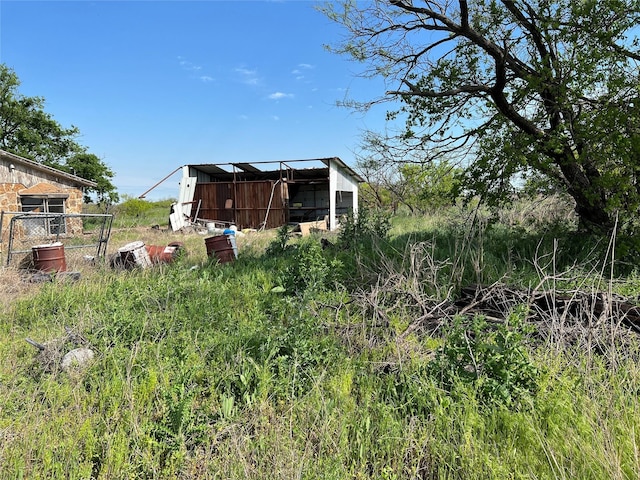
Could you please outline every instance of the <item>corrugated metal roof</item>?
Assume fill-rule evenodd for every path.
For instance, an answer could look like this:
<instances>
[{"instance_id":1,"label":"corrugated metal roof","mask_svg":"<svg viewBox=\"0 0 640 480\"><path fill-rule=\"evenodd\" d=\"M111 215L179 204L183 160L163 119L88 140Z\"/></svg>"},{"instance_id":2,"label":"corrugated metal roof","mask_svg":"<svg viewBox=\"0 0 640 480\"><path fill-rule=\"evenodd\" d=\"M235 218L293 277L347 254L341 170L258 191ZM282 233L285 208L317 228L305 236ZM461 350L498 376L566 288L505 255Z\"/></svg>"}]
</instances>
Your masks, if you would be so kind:
<instances>
[{"instance_id":1,"label":"corrugated metal roof","mask_svg":"<svg viewBox=\"0 0 640 480\"><path fill-rule=\"evenodd\" d=\"M262 171L249 163L233 163L232 165L244 171L254 173L258 173Z\"/></svg>"},{"instance_id":2,"label":"corrugated metal roof","mask_svg":"<svg viewBox=\"0 0 640 480\"><path fill-rule=\"evenodd\" d=\"M325 165L329 166L330 161L334 161L336 163L342 168L344 169L359 182L363 183L365 180L350 167L339 158L337 157L331 157L333 158L321 159L321 160Z\"/></svg>"},{"instance_id":3,"label":"corrugated metal roof","mask_svg":"<svg viewBox=\"0 0 640 480\"><path fill-rule=\"evenodd\" d=\"M13 162L22 164L39 171L43 172L63 178L64 178L78 185L88 187L97 187L97 183L63 171L52 167L47 166L26 158L17 155L0 149L0 156L5 158Z\"/></svg>"},{"instance_id":4,"label":"corrugated metal roof","mask_svg":"<svg viewBox=\"0 0 640 480\"><path fill-rule=\"evenodd\" d=\"M338 157L328 157L326 158L290 160L262 161L235 163L190 164L189 167L211 175L226 175L231 174L234 167L239 169L246 173L263 174L261 177L268 178L270 173L278 172L282 169L291 169L300 173L304 176L312 175L321 169L329 167L330 162L334 162L343 169L357 181L361 183L365 180ZM260 169L255 165L269 165L271 169ZM307 165L315 163L318 167L304 167L298 165L307 164ZM230 167L229 171L222 167Z\"/></svg>"}]
</instances>

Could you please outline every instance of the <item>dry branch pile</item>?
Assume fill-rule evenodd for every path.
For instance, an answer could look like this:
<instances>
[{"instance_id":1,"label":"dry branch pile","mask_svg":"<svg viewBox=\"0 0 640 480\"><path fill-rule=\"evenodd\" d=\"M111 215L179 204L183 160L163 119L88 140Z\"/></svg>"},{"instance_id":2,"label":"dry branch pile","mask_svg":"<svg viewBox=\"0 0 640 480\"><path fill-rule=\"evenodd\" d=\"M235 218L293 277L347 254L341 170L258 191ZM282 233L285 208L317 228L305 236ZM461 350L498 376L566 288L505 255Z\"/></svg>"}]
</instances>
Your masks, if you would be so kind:
<instances>
[{"instance_id":1,"label":"dry branch pile","mask_svg":"<svg viewBox=\"0 0 640 480\"><path fill-rule=\"evenodd\" d=\"M538 341L560 345L588 344L587 347L606 342L628 342L630 333L640 333L640 307L635 302L593 286L560 292L555 281L570 278L569 272L549 277L536 261L541 281L536 288L517 288L500 282L490 285L473 284L460 288L460 294L455 293L462 277L460 259L436 260L430 242L420 242L408 246L401 261L394 260L381 254L381 262L373 269L362 268L367 277L373 280L368 288L361 290L354 295L354 301L365 319L362 326L368 330L369 343L381 340L394 318L411 319L409 325L398 335L401 339L412 333L436 334L441 327L448 325L455 316L468 316L481 315L491 323L502 323L517 306L528 306L525 322L534 325Z\"/></svg>"},{"instance_id":2,"label":"dry branch pile","mask_svg":"<svg viewBox=\"0 0 640 480\"><path fill-rule=\"evenodd\" d=\"M580 291L528 290L497 283L492 285L470 285L462 288L458 297L454 299L438 300L405 278L396 275L389 276L368 291L361 291L356 297L356 302L365 313L369 329L374 330L389 326L391 316L400 313L413 319L410 324L399 336L404 337L412 333L434 334L454 317L458 315L470 316L481 315L490 322L502 323L517 306L524 305L528 307L527 322L535 325L538 338L542 341L565 344L577 344L587 339L591 343L601 343L604 338L609 341L614 337L619 339L631 332L640 333L640 307L629 300L610 293Z\"/></svg>"},{"instance_id":3,"label":"dry branch pile","mask_svg":"<svg viewBox=\"0 0 640 480\"><path fill-rule=\"evenodd\" d=\"M582 333L586 332L631 330L640 333L640 307L626 299L616 295L602 292L588 292L577 290L565 292L551 291L530 291L514 288L499 284L489 286L473 285L462 288L460 297L454 302L459 314L480 314L491 320L503 321L515 306L524 304L530 307L527 320L536 324L539 333L548 338L556 337L566 343L571 343Z\"/></svg>"}]
</instances>

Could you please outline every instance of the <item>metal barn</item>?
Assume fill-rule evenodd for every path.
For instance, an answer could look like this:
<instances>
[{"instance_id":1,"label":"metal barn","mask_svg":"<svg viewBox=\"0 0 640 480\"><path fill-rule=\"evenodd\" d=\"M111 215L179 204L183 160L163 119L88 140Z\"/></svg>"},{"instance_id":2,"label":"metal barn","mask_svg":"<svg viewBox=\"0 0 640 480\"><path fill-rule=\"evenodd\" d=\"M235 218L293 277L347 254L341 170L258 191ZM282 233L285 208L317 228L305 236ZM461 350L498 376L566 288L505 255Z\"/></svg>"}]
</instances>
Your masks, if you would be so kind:
<instances>
[{"instance_id":1,"label":"metal barn","mask_svg":"<svg viewBox=\"0 0 640 480\"><path fill-rule=\"evenodd\" d=\"M357 214L358 200L358 185L364 180L337 157L317 159L265 162L214 164L193 164L183 166L179 198L172 215L172 228L181 228L184 218L238 225L239 229L252 228L276 228L285 224L326 221L326 227L332 230L337 227L339 217L351 211Z\"/></svg>"}]
</instances>

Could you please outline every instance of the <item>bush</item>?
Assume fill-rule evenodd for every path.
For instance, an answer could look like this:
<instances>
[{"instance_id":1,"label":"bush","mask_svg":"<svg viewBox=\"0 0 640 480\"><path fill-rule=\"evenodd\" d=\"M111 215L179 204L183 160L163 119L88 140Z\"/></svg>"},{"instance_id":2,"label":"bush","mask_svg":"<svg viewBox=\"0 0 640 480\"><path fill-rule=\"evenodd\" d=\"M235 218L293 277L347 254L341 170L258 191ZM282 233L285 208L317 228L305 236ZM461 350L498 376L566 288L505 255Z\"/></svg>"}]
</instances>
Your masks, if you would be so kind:
<instances>
[{"instance_id":1,"label":"bush","mask_svg":"<svg viewBox=\"0 0 640 480\"><path fill-rule=\"evenodd\" d=\"M343 248L356 248L359 246L367 245L374 241L388 239L391 227L390 214L381 210L375 210L364 208L360 208L356 216L351 212L347 215L344 222L342 222L338 242Z\"/></svg>"},{"instance_id":2,"label":"bush","mask_svg":"<svg viewBox=\"0 0 640 480\"><path fill-rule=\"evenodd\" d=\"M289 246L288 243L291 237L291 232L288 225L284 223L277 231L276 237L267 247L265 251L265 255L270 256L279 255L285 252Z\"/></svg>"},{"instance_id":3,"label":"bush","mask_svg":"<svg viewBox=\"0 0 640 480\"><path fill-rule=\"evenodd\" d=\"M538 388L539 370L529 357L525 344L525 335L529 332L523 321L527 311L524 306L514 310L505 322L493 328L481 315L470 319L463 317L456 318L434 360L429 366L429 370L441 387L452 392L458 383L470 384L478 390L480 400L489 405L504 405L510 407L520 406L522 402L535 394Z\"/></svg>"},{"instance_id":4,"label":"bush","mask_svg":"<svg viewBox=\"0 0 640 480\"><path fill-rule=\"evenodd\" d=\"M140 199L136 198L126 198L126 200L116 206L116 210L118 214L124 215L132 217L136 217L141 215L147 212L153 208L153 204L145 200Z\"/></svg>"},{"instance_id":5,"label":"bush","mask_svg":"<svg viewBox=\"0 0 640 480\"><path fill-rule=\"evenodd\" d=\"M288 289L297 293L312 292L323 290L331 286L339 277L342 268L342 264L339 260L326 258L319 243L314 240L300 242L293 258L293 264L288 268L286 273Z\"/></svg>"}]
</instances>

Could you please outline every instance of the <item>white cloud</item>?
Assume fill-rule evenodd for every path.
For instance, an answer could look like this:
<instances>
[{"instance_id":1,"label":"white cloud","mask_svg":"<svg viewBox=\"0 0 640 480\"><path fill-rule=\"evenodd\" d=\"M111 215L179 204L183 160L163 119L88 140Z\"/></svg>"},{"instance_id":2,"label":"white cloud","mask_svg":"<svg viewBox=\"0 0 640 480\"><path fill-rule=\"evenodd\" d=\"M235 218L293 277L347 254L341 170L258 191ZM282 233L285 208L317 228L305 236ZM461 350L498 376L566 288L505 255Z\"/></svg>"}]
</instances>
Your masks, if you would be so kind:
<instances>
[{"instance_id":1,"label":"white cloud","mask_svg":"<svg viewBox=\"0 0 640 480\"><path fill-rule=\"evenodd\" d=\"M257 71L256 70L252 70L245 68L236 68L235 71L240 74L246 76L252 76L256 75Z\"/></svg>"},{"instance_id":2,"label":"white cloud","mask_svg":"<svg viewBox=\"0 0 640 480\"><path fill-rule=\"evenodd\" d=\"M314 65L306 63L301 63L297 65L297 68L294 68L291 72L291 74L295 76L295 81L300 81L305 80L305 76L304 71L314 69L315 67Z\"/></svg>"},{"instance_id":3,"label":"white cloud","mask_svg":"<svg viewBox=\"0 0 640 480\"><path fill-rule=\"evenodd\" d=\"M275 121L279 121L280 119L280 117L278 116L274 116L276 115L272 116L272 119Z\"/></svg>"},{"instance_id":4,"label":"white cloud","mask_svg":"<svg viewBox=\"0 0 640 480\"><path fill-rule=\"evenodd\" d=\"M259 85L260 81L257 70L248 69L243 67L235 68L235 72L239 74L242 79L242 83L249 85Z\"/></svg>"},{"instance_id":5,"label":"white cloud","mask_svg":"<svg viewBox=\"0 0 640 480\"><path fill-rule=\"evenodd\" d=\"M290 93L276 92L269 95L268 98L274 100L278 100L286 98L292 98L295 96L294 95Z\"/></svg>"},{"instance_id":6,"label":"white cloud","mask_svg":"<svg viewBox=\"0 0 640 480\"><path fill-rule=\"evenodd\" d=\"M179 65L184 69L188 71L198 71L202 69L202 67L191 62L187 60L183 57L182 56L178 56Z\"/></svg>"},{"instance_id":7,"label":"white cloud","mask_svg":"<svg viewBox=\"0 0 640 480\"><path fill-rule=\"evenodd\" d=\"M299 81L304 79L305 77L302 71L298 69L295 69L291 71L291 74L295 76L295 80Z\"/></svg>"},{"instance_id":8,"label":"white cloud","mask_svg":"<svg viewBox=\"0 0 640 480\"><path fill-rule=\"evenodd\" d=\"M178 61L181 68L186 71L190 73L190 78L200 80L201 82L206 83L214 81L214 78L209 75L205 74L201 72L202 67L191 62L184 57L178 55Z\"/></svg>"}]
</instances>

